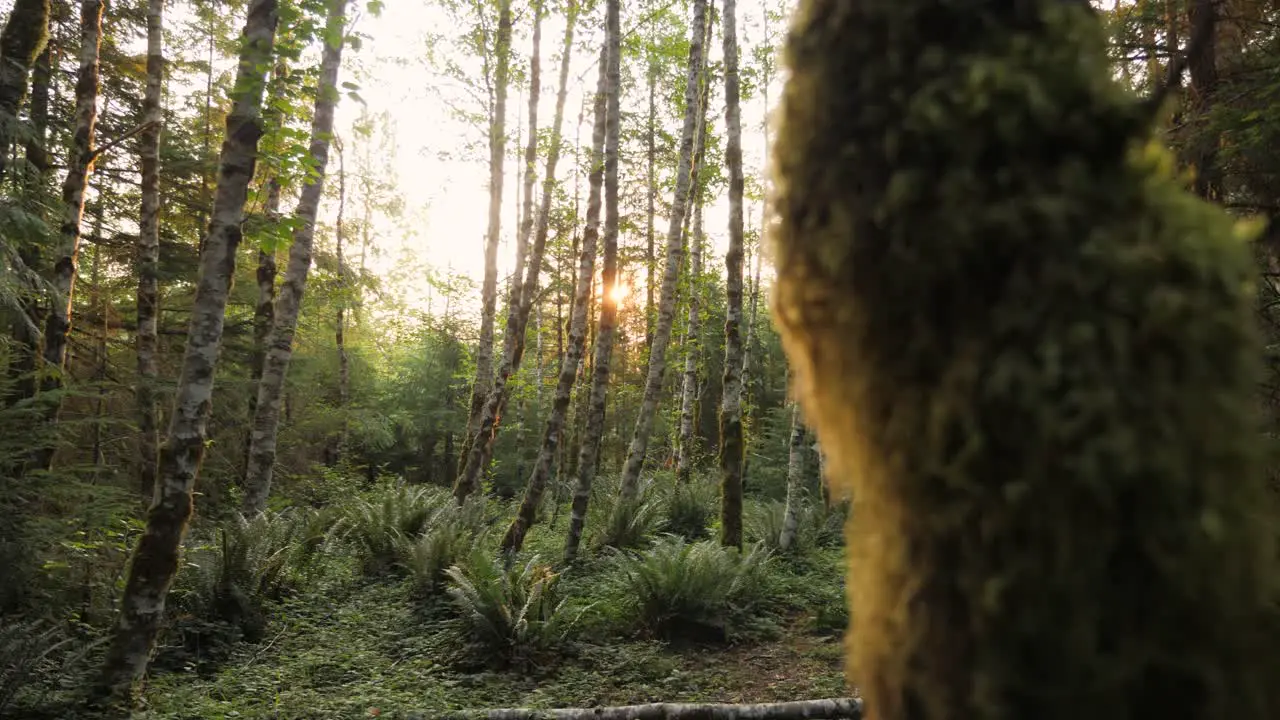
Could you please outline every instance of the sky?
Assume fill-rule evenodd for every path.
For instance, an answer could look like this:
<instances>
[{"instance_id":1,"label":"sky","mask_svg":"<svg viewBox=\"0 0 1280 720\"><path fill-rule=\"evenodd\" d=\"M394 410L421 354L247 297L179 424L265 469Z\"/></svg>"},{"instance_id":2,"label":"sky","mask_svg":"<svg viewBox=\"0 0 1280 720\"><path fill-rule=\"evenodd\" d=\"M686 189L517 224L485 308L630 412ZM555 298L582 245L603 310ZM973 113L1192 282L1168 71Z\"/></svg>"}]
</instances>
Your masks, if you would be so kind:
<instances>
[{"instance_id":1,"label":"sky","mask_svg":"<svg viewBox=\"0 0 1280 720\"><path fill-rule=\"evenodd\" d=\"M359 51L345 59L342 79L357 82L369 113L389 112L395 152L384 159L387 179L393 180L405 202L409 233L384 223L378 233L383 255L372 267L388 274L408 275L403 297L411 305L424 309L431 300L426 283L413 283L414 266L426 265L468 275L478 284L483 275L483 241L486 230L489 199L487 149L480 147L469 153L463 147L466 138L484 139L450 111L448 102L466 104L465 96L426 60L430 34L457 31L456 23L434 3L411 0L389 0L379 17L360 12L353 28L369 37ZM542 34L542 84L538 124L548 128L552 120L564 23L560 16L544 19ZM513 264L513 239L521 161L516 160L517 148L509 141L504 183L502 242L499 251L499 276L504 279ZM570 139L586 92L594 89L597 52L578 50L572 60L563 134ZM764 149L763 119L765 110L761 97L745 101L742 108L745 172L759 175ZM723 193L705 212L706 228L716 253L723 253L728 223L727 200ZM740 41L745 46L760 36L761 3L746 2L740 11ZM512 135L527 113L527 102L521 89L508 95L508 125ZM338 111L339 132L350 137L350 128L365 108L345 98ZM597 46L599 20L594 16L580 18L578 38ZM531 46L527 37L516 39L513 61L527 65ZM563 181L571 180L572 157L562 158L557 175ZM760 207L747 207L748 226L759 226ZM714 61L721 57L718 33L710 49ZM581 132L584 142L590 137L590 109ZM723 103L718 104L716 122L723 130ZM540 185L545 159L540 156L538 173ZM667 223L658 219L659 238ZM624 2L624 29L630 15ZM447 45L437 45L438 52L445 55Z\"/></svg>"}]
</instances>

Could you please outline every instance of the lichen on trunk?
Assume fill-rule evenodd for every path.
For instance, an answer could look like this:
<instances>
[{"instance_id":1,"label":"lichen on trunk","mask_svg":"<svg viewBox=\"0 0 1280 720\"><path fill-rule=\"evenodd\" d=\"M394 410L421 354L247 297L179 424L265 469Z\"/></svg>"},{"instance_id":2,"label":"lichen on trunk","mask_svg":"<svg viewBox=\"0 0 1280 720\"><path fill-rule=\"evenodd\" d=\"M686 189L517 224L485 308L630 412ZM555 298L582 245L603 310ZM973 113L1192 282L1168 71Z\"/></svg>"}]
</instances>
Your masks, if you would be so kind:
<instances>
[{"instance_id":1,"label":"lichen on trunk","mask_svg":"<svg viewBox=\"0 0 1280 720\"><path fill-rule=\"evenodd\" d=\"M1266 703L1275 678L1274 555L1256 403L1261 356L1248 232L1178 186L1169 155L1153 142L1149 110L1113 79L1102 28L1085 3L1026 0L1008 3L801 0L787 45L788 73L772 156L779 280L775 312L806 414L820 437L832 483L854 500L849 537L849 672L878 720L1069 720L1082 712L1102 720L1276 717Z\"/></svg>"}]
</instances>

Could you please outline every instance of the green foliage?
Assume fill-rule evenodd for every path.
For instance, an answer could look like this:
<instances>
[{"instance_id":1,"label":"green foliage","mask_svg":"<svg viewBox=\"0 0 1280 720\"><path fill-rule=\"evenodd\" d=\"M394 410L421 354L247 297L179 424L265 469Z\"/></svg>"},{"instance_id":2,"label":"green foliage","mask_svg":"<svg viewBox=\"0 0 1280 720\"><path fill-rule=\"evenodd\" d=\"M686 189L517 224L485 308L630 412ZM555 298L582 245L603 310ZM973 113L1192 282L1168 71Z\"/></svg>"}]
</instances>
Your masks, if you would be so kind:
<instances>
[{"instance_id":1,"label":"green foliage","mask_svg":"<svg viewBox=\"0 0 1280 720\"><path fill-rule=\"evenodd\" d=\"M535 556L523 564L504 569L492 552L478 551L472 553L465 566L454 566L445 571L450 581L448 594L460 612L470 638L491 657L503 664L524 664L543 652L555 648L565 640L581 615L572 613L565 598L561 598L557 586L559 576Z\"/></svg>"},{"instance_id":2,"label":"green foliage","mask_svg":"<svg viewBox=\"0 0 1280 720\"><path fill-rule=\"evenodd\" d=\"M436 487L385 484L362 497L355 498L340 509L340 517L335 527L335 535L354 546L360 559L362 571L368 577L383 574L398 568L406 545L410 543L438 518L445 517L454 501L449 491Z\"/></svg>"},{"instance_id":3,"label":"green foliage","mask_svg":"<svg viewBox=\"0 0 1280 720\"><path fill-rule=\"evenodd\" d=\"M803 552L813 548L838 546L842 542L844 521L848 518L847 504L840 504L828 509L807 499L803 499L798 502L796 510L798 523L795 540L789 551L793 554ZM759 501L748 500L744 508L744 528L747 538L774 551L778 550L785 519L786 503L774 500Z\"/></svg>"},{"instance_id":4,"label":"green foliage","mask_svg":"<svg viewBox=\"0 0 1280 720\"><path fill-rule=\"evenodd\" d=\"M25 706L40 705L44 695L51 691L49 680L68 673L74 663L83 658L83 651L77 651L76 640L56 624L40 620L25 620L14 617L0 619L0 717L7 717L6 711L20 702Z\"/></svg>"},{"instance_id":5,"label":"green foliage","mask_svg":"<svg viewBox=\"0 0 1280 720\"><path fill-rule=\"evenodd\" d=\"M449 568L462 562L473 553L479 550L487 536L483 513L485 506L482 498L472 497L463 506L449 505L433 516L428 527L415 539L405 539L401 547L402 557L401 562L408 570L413 580L416 592L422 596L435 596L444 588L447 579L446 573Z\"/></svg>"},{"instance_id":6,"label":"green foliage","mask_svg":"<svg viewBox=\"0 0 1280 720\"><path fill-rule=\"evenodd\" d=\"M709 529L717 517L718 489L715 483L701 476L696 476L686 483L677 483L665 493L663 500L663 521L662 528L667 532L682 536L688 540L699 540L708 536Z\"/></svg>"},{"instance_id":7,"label":"green foliage","mask_svg":"<svg viewBox=\"0 0 1280 720\"><path fill-rule=\"evenodd\" d=\"M732 621L748 614L762 603L766 585L762 582L768 570L769 552L758 545L745 553L708 541L688 542L681 538L667 535L643 553L619 553L616 562L620 592L627 617L636 628L664 638L709 638L728 639L733 632Z\"/></svg>"}]
</instances>

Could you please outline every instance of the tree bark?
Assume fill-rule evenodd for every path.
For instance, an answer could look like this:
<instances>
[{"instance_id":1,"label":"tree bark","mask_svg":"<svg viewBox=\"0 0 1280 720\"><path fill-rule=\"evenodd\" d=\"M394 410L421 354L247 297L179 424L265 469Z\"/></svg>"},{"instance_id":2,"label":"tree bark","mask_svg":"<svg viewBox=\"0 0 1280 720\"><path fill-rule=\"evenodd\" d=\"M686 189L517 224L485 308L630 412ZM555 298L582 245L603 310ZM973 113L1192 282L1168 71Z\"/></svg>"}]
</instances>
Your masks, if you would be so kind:
<instances>
[{"instance_id":1,"label":"tree bark","mask_svg":"<svg viewBox=\"0 0 1280 720\"><path fill-rule=\"evenodd\" d=\"M137 330L135 341L138 378L136 392L136 399L139 422L140 490L145 498L154 494L158 463L159 434L157 413L156 384L158 373L157 353L159 234L160 190L159 157L162 129L162 87L164 72L163 37L163 14L164 0L147 0L147 61L142 120L146 127L140 135L141 185L141 201L137 258L138 287L136 296Z\"/></svg>"},{"instance_id":2,"label":"tree bark","mask_svg":"<svg viewBox=\"0 0 1280 720\"><path fill-rule=\"evenodd\" d=\"M706 0L693 0L693 21L690 31L689 63L685 93L686 108L679 152L676 186L669 219L665 265L653 342L649 350L648 371L641 405L627 455L621 479L621 496L627 499L635 498L653 426L666 368L666 351L670 341L677 297L679 272L683 253L683 225L689 196L694 138L698 115L699 78L702 67L707 6Z\"/></svg>"},{"instance_id":3,"label":"tree bark","mask_svg":"<svg viewBox=\"0 0 1280 720\"><path fill-rule=\"evenodd\" d=\"M350 363L346 343L346 308L350 291L344 255L345 226L344 221L346 198L346 175L342 143L335 137L335 145L339 166L338 176L339 190L335 235L338 281L338 305L335 321L335 342L338 358L338 402L340 417L340 427L334 439L329 461L330 466L338 464L345 451L349 435L347 410L350 400Z\"/></svg>"},{"instance_id":4,"label":"tree bark","mask_svg":"<svg viewBox=\"0 0 1280 720\"><path fill-rule=\"evenodd\" d=\"M610 707L547 709L506 709L473 711L443 715L441 720L862 720L862 699L852 698L832 698L827 699L759 704L693 704L657 703L642 705Z\"/></svg>"},{"instance_id":5,"label":"tree bark","mask_svg":"<svg viewBox=\"0 0 1280 720\"><path fill-rule=\"evenodd\" d=\"M334 115L339 95L337 88L345 36L347 0L330 0L326 25L324 46L310 138L309 154L315 174L304 184L294 216L296 223L285 273L275 307L275 318L266 347L267 352L258 389L245 482L242 512L247 516L254 516L265 510L271 487L284 384L292 354L292 346L312 258L316 219L323 189L333 131Z\"/></svg>"},{"instance_id":6,"label":"tree bark","mask_svg":"<svg viewBox=\"0 0 1280 720\"><path fill-rule=\"evenodd\" d=\"M646 352L652 347L654 323L656 257L655 256L655 224L657 189L656 164L656 92L659 75L659 67L656 58L650 57L647 76L648 88L648 111L646 161L647 188L646 229L646 268L645 341Z\"/></svg>"},{"instance_id":7,"label":"tree bark","mask_svg":"<svg viewBox=\"0 0 1280 720\"><path fill-rule=\"evenodd\" d=\"M157 491L142 534L130 564L119 613L97 685L98 698L125 700L135 681L143 675L163 617L166 597L178 568L179 550L192 510L192 492L204 449L217 357L222 338L229 289L234 271L248 184L253 176L258 142L262 132L260 117L265 67L269 66L278 16L277 0L252 0L243 34L232 108L227 118L214 206L201 264L184 358L177 384L168 437L161 451Z\"/></svg>"},{"instance_id":8,"label":"tree bark","mask_svg":"<svg viewBox=\"0 0 1280 720\"><path fill-rule=\"evenodd\" d=\"M584 351L588 308L587 297L593 280L598 241L603 175L602 163L605 144L607 63L602 60L598 75L592 143L592 166L586 223L584 229L571 313L568 343L561 359L556 388L538 456L517 513L504 536L500 547L508 553L518 552L530 527L534 524L541 501L554 464L564 427L580 360ZM562 104L567 85L569 62L577 13L577 2L571 2L568 12L566 33L562 59L558 105Z\"/></svg>"},{"instance_id":9,"label":"tree bark","mask_svg":"<svg viewBox=\"0 0 1280 720\"><path fill-rule=\"evenodd\" d=\"M729 244L726 255L726 288L725 353L720 423L721 513L721 544L730 547L742 548L742 471L744 448L741 408L743 358L742 353L741 323L743 304L743 260L744 226L743 210L744 180L742 161L738 50L736 30L736 0L724 0L722 28L725 71L726 127L727 133L726 162L729 174Z\"/></svg>"},{"instance_id":10,"label":"tree bark","mask_svg":"<svg viewBox=\"0 0 1280 720\"><path fill-rule=\"evenodd\" d=\"M527 325L537 288L549 231L550 213L560 149L565 99L567 94L568 51L564 53L561 65L560 80L552 132L552 138L543 185L536 232L523 279L514 278L504 339L502 360L482 413L478 430L455 490L460 501L479 488L481 478L490 458L507 398L509 380L520 367L525 347ZM530 134L536 136L536 104L539 93L536 82L530 93ZM535 20L532 79L537 80L540 31L540 20ZM535 9L541 17L541 4Z\"/></svg>"},{"instance_id":11,"label":"tree bark","mask_svg":"<svg viewBox=\"0 0 1280 720\"><path fill-rule=\"evenodd\" d=\"M99 82L99 53L104 0L81 0L79 66L75 91L75 119L72 143L67 162L67 173L62 186L62 214L50 284L49 311L45 319L43 359L47 374L40 384L42 392L54 392L62 388L77 266L86 189L95 156L94 148ZM34 452L34 468L47 469L52 461L54 450L53 445L44 445ZM48 409L48 423L56 427L61 403L60 398L54 398Z\"/></svg>"},{"instance_id":12,"label":"tree bark","mask_svg":"<svg viewBox=\"0 0 1280 720\"><path fill-rule=\"evenodd\" d=\"M18 113L28 91L28 80L32 67L45 48L49 33L50 0L16 0L3 29L0 33L0 182L4 179L18 124Z\"/></svg>"},{"instance_id":13,"label":"tree bark","mask_svg":"<svg viewBox=\"0 0 1280 720\"><path fill-rule=\"evenodd\" d=\"M1219 201L1222 190L1222 176L1217 163L1221 138L1210 117L1219 83L1217 41L1218 13L1217 0L1190 0L1188 4L1188 24L1192 28L1191 37L1203 46L1192 48L1189 41L1187 50L1191 100L1198 121L1193 128L1189 151L1189 159L1195 170L1193 185L1195 193L1206 200Z\"/></svg>"},{"instance_id":14,"label":"tree bark","mask_svg":"<svg viewBox=\"0 0 1280 720\"><path fill-rule=\"evenodd\" d=\"M617 314L617 304L607 290L616 283L619 222L618 176L621 78L620 63L620 0L606 0L606 39L601 61L606 67L606 114L604 154L604 187L605 217L603 238L601 303L596 332L590 391L576 469L577 474L572 501L570 523L566 538L564 561L569 564L575 560L579 549L592 487L598 464L600 446L603 435L610 366ZM593 173L598 171L593 161Z\"/></svg>"},{"instance_id":15,"label":"tree bark","mask_svg":"<svg viewBox=\"0 0 1280 720\"><path fill-rule=\"evenodd\" d=\"M792 408L791 428L790 432L787 473L786 496L783 526L779 540L779 548L784 551L789 550L795 541L799 522L799 506L803 492L804 448L805 428L801 420L799 405L795 403Z\"/></svg>"},{"instance_id":16,"label":"tree bark","mask_svg":"<svg viewBox=\"0 0 1280 720\"><path fill-rule=\"evenodd\" d=\"M488 224L484 251L485 271L482 286L482 300L481 321L476 354L476 373L472 389L470 408L464 442L459 454L463 463L470 459L470 445L478 432L481 418L493 381L494 326L496 309L497 277L497 254L501 230L501 211L506 141L506 104L507 100L512 26L511 11L511 0L498 0L499 19L495 41L494 100L491 110L489 136L490 162ZM474 489L455 482L454 495L462 500ZM459 468L459 481L464 477L463 468Z\"/></svg>"}]
</instances>

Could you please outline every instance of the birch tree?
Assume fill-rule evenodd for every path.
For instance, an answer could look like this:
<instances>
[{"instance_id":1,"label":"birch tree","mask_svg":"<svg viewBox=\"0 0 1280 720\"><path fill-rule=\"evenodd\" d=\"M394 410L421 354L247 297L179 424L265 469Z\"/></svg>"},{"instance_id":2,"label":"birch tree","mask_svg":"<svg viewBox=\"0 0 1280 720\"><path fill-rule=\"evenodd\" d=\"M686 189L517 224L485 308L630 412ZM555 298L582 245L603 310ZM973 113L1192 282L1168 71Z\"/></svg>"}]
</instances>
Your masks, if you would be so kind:
<instances>
[{"instance_id":1,"label":"birch tree","mask_svg":"<svg viewBox=\"0 0 1280 720\"><path fill-rule=\"evenodd\" d=\"M743 303L743 260L744 226L743 210L744 178L742 163L740 97L736 24L736 0L724 0L722 28L725 71L726 129L727 135L726 162L729 173L729 245L726 255L726 293L725 352L722 401L720 417L721 521L721 544L741 548L742 544L743 463L744 453L741 400L743 368L741 326Z\"/></svg>"},{"instance_id":2,"label":"birch tree","mask_svg":"<svg viewBox=\"0 0 1280 720\"><path fill-rule=\"evenodd\" d=\"M497 285L497 254L501 230L501 213L506 145L506 106L508 91L511 35L512 31L511 0L498 0L498 24L494 47L494 63L489 131L490 164L488 222L484 249L485 267L482 289L481 321L476 353L476 374L473 383L469 416L461 456L464 463L469 460L471 443L478 432L481 418L493 380L493 348ZM454 494L461 502L473 490L469 484L455 482ZM464 476L460 471L459 480Z\"/></svg>"},{"instance_id":3,"label":"birch tree","mask_svg":"<svg viewBox=\"0 0 1280 720\"><path fill-rule=\"evenodd\" d=\"M286 270L276 303L274 323L269 336L252 427L242 512L249 516L259 514L265 509L271 486L284 383L291 358L299 314L312 259L316 220L323 189L333 131L334 115L339 96L337 84L345 38L347 0L330 0L323 39L324 45L310 137L309 151L311 167L294 214L295 224Z\"/></svg>"},{"instance_id":4,"label":"birch tree","mask_svg":"<svg viewBox=\"0 0 1280 720\"><path fill-rule=\"evenodd\" d=\"M142 117L145 128L140 135L141 201L137 255L138 286L136 296L137 331L135 341L138 380L136 388L140 463L140 490L145 497L153 495L158 465L159 440L156 392L157 370L157 337L160 190L160 147L162 132L162 89L164 73L163 22L164 0L147 0L147 65Z\"/></svg>"},{"instance_id":5,"label":"birch tree","mask_svg":"<svg viewBox=\"0 0 1280 720\"><path fill-rule=\"evenodd\" d=\"M789 550L794 543L799 523L799 508L802 501L804 465L804 441L806 433L798 404L792 404L791 427L789 435L785 504L783 525L779 540L779 548L784 551Z\"/></svg>"},{"instance_id":6,"label":"birch tree","mask_svg":"<svg viewBox=\"0 0 1280 720\"><path fill-rule=\"evenodd\" d=\"M601 440L603 436L607 393L617 317L617 303L615 295L609 291L617 282L617 250L619 226L618 165L619 158L621 73L620 66L620 0L606 0L606 40L601 62L606 66L605 94L606 98L604 160L605 220L603 238L601 303L596 331L590 391L585 417L585 424L577 464L577 475L572 499L570 523L566 538L564 559L567 564L575 560L579 549L597 466Z\"/></svg>"},{"instance_id":7,"label":"birch tree","mask_svg":"<svg viewBox=\"0 0 1280 720\"><path fill-rule=\"evenodd\" d=\"M523 282L516 284L509 310L501 364L482 415L479 429L459 482L468 484L470 493L476 489L491 456L500 418L508 396L508 384L511 377L519 368L523 357L527 324L535 296L549 232L550 218L557 166L561 152L563 118L566 99L571 46L576 13L576 4L570 11L566 26L566 43L562 51L558 91L550 146L542 188L536 228ZM530 124L536 137L537 61L540 20L535 18L534 49L531 77L536 83L530 94ZM529 151L535 150L536 138L532 137ZM541 2L534 7L540 18ZM529 153L525 158L536 157Z\"/></svg>"},{"instance_id":8,"label":"birch tree","mask_svg":"<svg viewBox=\"0 0 1280 720\"><path fill-rule=\"evenodd\" d=\"M260 116L265 77L263 68L269 67L278 17L277 0L251 0L243 33L232 106L226 120L226 132L221 151L216 192L207 239L203 244L199 276L182 366L177 383L167 439L161 451L157 490L144 530L130 561L119 611L96 688L99 698L123 700L145 671L164 613L166 597L177 571L181 544L192 510L192 493L204 450L218 353L221 344L229 289L235 269L236 251L241 239L241 223L249 183L253 177L258 142L262 133Z\"/></svg>"},{"instance_id":9,"label":"birch tree","mask_svg":"<svg viewBox=\"0 0 1280 720\"><path fill-rule=\"evenodd\" d=\"M621 496L626 499L633 499L638 491L640 476L652 431L666 368L666 351L670 341L676 305L679 273L683 252L683 226L689 195L694 139L698 115L699 78L703 62L704 29L707 21L707 0L694 0L685 96L685 114L679 151L676 182L666 240L666 258L658 310L658 316L649 353L648 370L640 409L630 443L621 479Z\"/></svg>"},{"instance_id":10,"label":"birch tree","mask_svg":"<svg viewBox=\"0 0 1280 720\"><path fill-rule=\"evenodd\" d=\"M75 112L72 141L67 158L67 172L61 188L61 219L56 240L52 272L49 282L49 311L45 318L43 358L47 373L41 383L41 391L55 393L63 387L63 374L66 368L66 350L70 329L86 190L96 153L94 148L99 84L99 51L102 33L103 0L82 0L80 7L80 33L79 64L75 89ZM49 468L55 449L47 444L36 451L33 463L36 470ZM60 395L50 400L49 422L56 425L61 402Z\"/></svg>"}]
</instances>

